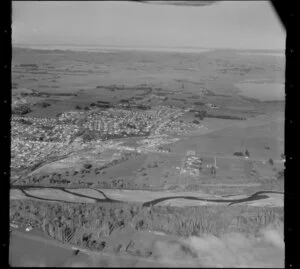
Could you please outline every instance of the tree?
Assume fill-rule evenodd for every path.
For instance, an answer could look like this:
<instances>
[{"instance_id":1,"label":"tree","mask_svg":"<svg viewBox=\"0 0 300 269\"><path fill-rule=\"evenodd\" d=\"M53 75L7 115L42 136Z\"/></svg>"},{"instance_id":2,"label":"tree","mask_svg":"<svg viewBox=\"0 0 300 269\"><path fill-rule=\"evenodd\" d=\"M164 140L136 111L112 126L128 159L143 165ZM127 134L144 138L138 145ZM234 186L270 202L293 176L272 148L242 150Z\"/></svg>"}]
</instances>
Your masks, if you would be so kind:
<instances>
[{"instance_id":1,"label":"tree","mask_svg":"<svg viewBox=\"0 0 300 269\"><path fill-rule=\"evenodd\" d=\"M284 169L283 169L279 171L278 171L276 176L278 180L283 180L284 178Z\"/></svg>"},{"instance_id":2,"label":"tree","mask_svg":"<svg viewBox=\"0 0 300 269\"><path fill-rule=\"evenodd\" d=\"M54 228L51 222L49 223L48 224L48 234L52 237L54 237Z\"/></svg>"},{"instance_id":3,"label":"tree","mask_svg":"<svg viewBox=\"0 0 300 269\"><path fill-rule=\"evenodd\" d=\"M243 156L243 153L241 152L236 152L232 155L237 156Z\"/></svg>"},{"instance_id":4,"label":"tree","mask_svg":"<svg viewBox=\"0 0 300 269\"><path fill-rule=\"evenodd\" d=\"M270 158L268 162L269 162L269 164L273 166L274 164L274 162L272 158Z\"/></svg>"},{"instance_id":5,"label":"tree","mask_svg":"<svg viewBox=\"0 0 300 269\"><path fill-rule=\"evenodd\" d=\"M92 164L84 164L84 168L86 169L90 169L92 166Z\"/></svg>"},{"instance_id":6,"label":"tree","mask_svg":"<svg viewBox=\"0 0 300 269\"><path fill-rule=\"evenodd\" d=\"M202 111L197 111L195 116L198 117L199 117L200 120L202 120L207 116L207 112L204 110L200 110Z\"/></svg>"},{"instance_id":7,"label":"tree","mask_svg":"<svg viewBox=\"0 0 300 269\"><path fill-rule=\"evenodd\" d=\"M216 175L216 168L217 167L213 166L211 168L211 173L212 175Z\"/></svg>"}]
</instances>

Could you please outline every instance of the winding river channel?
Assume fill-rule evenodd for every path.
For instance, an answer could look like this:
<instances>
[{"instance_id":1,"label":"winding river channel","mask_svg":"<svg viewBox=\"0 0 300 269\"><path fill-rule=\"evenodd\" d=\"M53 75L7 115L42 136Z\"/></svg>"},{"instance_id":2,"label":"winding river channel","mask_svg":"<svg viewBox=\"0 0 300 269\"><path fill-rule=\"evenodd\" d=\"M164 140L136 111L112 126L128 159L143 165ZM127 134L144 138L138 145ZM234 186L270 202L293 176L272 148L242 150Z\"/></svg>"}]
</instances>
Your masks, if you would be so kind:
<instances>
[{"instance_id":1,"label":"winding river channel","mask_svg":"<svg viewBox=\"0 0 300 269\"><path fill-rule=\"evenodd\" d=\"M97 198L97 197L76 192L76 190L83 190L81 189L73 189L61 187L44 187L16 185L11 188L11 190L17 190L21 191L24 196L30 198L37 199L45 201L58 202L64 202L77 203L80 201L71 201L67 199L57 199L51 198L41 197L41 195L34 195L28 191L37 190L41 190L45 189L50 190L58 190L67 195L71 195L75 197L81 198L85 198L95 201L93 202L125 203L129 200L115 199L111 198L105 193L105 189L100 190L93 188L84 188L84 190L88 190L97 192L103 198ZM200 201L218 203L225 203L231 205L245 202L249 202L259 200L270 198L269 194L284 194L283 192L275 191L269 191L258 191L253 194L246 197L240 198L222 199L221 197L216 199L208 198L203 198L195 196L187 195L181 195L167 196L154 199L141 203L145 207L152 206L167 200L176 199L182 199ZM112 192L114 190L110 189L106 191ZM129 194L132 198L134 192ZM134 203L134 198L130 200ZM137 193L140 191L136 191Z\"/></svg>"}]
</instances>

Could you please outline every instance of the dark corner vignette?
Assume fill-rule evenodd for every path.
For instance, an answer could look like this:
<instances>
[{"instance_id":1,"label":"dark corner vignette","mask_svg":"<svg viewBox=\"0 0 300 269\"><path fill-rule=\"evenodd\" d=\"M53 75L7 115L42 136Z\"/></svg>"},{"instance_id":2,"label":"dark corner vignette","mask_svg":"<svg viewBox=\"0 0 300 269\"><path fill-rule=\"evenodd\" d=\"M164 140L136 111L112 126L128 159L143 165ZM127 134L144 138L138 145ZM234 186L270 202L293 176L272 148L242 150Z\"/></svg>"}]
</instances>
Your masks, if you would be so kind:
<instances>
[{"instance_id":1,"label":"dark corner vignette","mask_svg":"<svg viewBox=\"0 0 300 269\"><path fill-rule=\"evenodd\" d=\"M285 174L286 180L284 185L285 187L284 205L285 215L285 241L286 245L285 254L286 255L285 264L285 268L296 268L299 263L298 253L295 247L296 241L295 241L297 229L294 219L293 207L297 201L296 191L299 187L299 181L294 179L298 173L297 164L299 160L299 143L296 142L299 136L299 114L297 110L297 103L299 99L299 78L297 73L299 54L299 38L297 38L297 23L299 20L299 15L296 6L290 3L289 4L278 1L272 1L273 6L286 30L286 48L285 53L286 59L285 82L286 103L285 106L285 147L286 157Z\"/></svg>"},{"instance_id":2,"label":"dark corner vignette","mask_svg":"<svg viewBox=\"0 0 300 269\"><path fill-rule=\"evenodd\" d=\"M2 14L1 19L1 45L2 49L1 66L2 73L1 77L2 81L1 100L1 109L2 115L1 119L2 123L1 134L1 179L1 201L3 206L1 210L2 214L1 229L3 233L1 237L1 264L4 268L9 265L9 209L10 169L10 131L11 109L11 66L12 46L11 41L12 9L11 1L4 1L1 5Z\"/></svg>"}]
</instances>

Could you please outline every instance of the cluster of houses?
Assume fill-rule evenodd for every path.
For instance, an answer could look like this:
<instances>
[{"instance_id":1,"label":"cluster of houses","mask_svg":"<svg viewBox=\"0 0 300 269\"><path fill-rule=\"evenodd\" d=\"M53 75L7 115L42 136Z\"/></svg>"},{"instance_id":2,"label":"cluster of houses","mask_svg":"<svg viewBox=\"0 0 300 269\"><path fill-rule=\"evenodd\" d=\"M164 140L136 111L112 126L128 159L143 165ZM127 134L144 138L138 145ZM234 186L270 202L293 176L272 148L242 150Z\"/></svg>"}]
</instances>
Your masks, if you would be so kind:
<instances>
[{"instance_id":1,"label":"cluster of houses","mask_svg":"<svg viewBox=\"0 0 300 269\"><path fill-rule=\"evenodd\" d=\"M163 150L162 145L170 144L175 142L179 140L179 138L170 138L166 135L161 135L157 136L150 136L146 139L143 139L136 142L138 146L127 146L123 145L124 141L118 141L118 142L113 140L101 141L93 141L82 144L82 148L95 148L95 153L98 152L102 152L109 149L117 150L121 152L131 152L136 151L134 152L140 153L157 152L166 153L170 152L170 150L164 149ZM79 139L75 139L77 140L73 142L79 142Z\"/></svg>"},{"instance_id":2,"label":"cluster of houses","mask_svg":"<svg viewBox=\"0 0 300 269\"><path fill-rule=\"evenodd\" d=\"M62 123L78 123L78 121L83 120L85 117L89 112L90 111L69 111L61 113L58 117L58 121Z\"/></svg>"},{"instance_id":3,"label":"cluster of houses","mask_svg":"<svg viewBox=\"0 0 300 269\"><path fill-rule=\"evenodd\" d=\"M160 136L156 136L158 137L152 137L148 139L144 139L136 143L141 144L137 149L138 152L161 152L168 153L169 151L161 148L162 145L169 144L173 143L181 139L177 138L171 138Z\"/></svg>"},{"instance_id":4,"label":"cluster of houses","mask_svg":"<svg viewBox=\"0 0 300 269\"><path fill-rule=\"evenodd\" d=\"M60 142L69 141L75 137L79 130L78 126L74 124L63 124L58 121L54 118L40 118L18 117L14 117L12 120L11 136L13 137L21 138L24 140L36 141L51 142Z\"/></svg>"},{"instance_id":5,"label":"cluster of houses","mask_svg":"<svg viewBox=\"0 0 300 269\"><path fill-rule=\"evenodd\" d=\"M108 109L110 110L96 112L87 116L83 125L83 127L90 130L99 132L104 135L128 136L132 136L147 135L152 127L147 121L146 113L123 110Z\"/></svg>"},{"instance_id":6,"label":"cluster of houses","mask_svg":"<svg viewBox=\"0 0 300 269\"><path fill-rule=\"evenodd\" d=\"M100 133L103 140L115 137L122 138L120 137L141 136L145 136L150 134L155 129L158 134L163 122L164 124L167 119L173 118L176 113L176 117L180 112L179 110L163 106L157 106L149 110L130 110L111 108L107 110L98 110L100 109L84 112L78 111L70 112L66 112L60 115L59 121L72 123L73 124L78 124L81 120L82 124L82 127L91 131L95 131Z\"/></svg>"},{"instance_id":7,"label":"cluster of houses","mask_svg":"<svg viewBox=\"0 0 300 269\"><path fill-rule=\"evenodd\" d=\"M197 129L202 127L202 125L196 124L196 123L180 121L181 120L173 120L175 121L170 121L162 127L165 127L161 129L161 133L169 133L184 134L189 132L189 131Z\"/></svg>"},{"instance_id":8,"label":"cluster of houses","mask_svg":"<svg viewBox=\"0 0 300 269\"><path fill-rule=\"evenodd\" d=\"M200 158L195 155L195 151L189 150L183 160L182 166L180 172L181 175L185 175L198 176L200 175L200 173L202 162L201 158Z\"/></svg>"},{"instance_id":9,"label":"cluster of houses","mask_svg":"<svg viewBox=\"0 0 300 269\"><path fill-rule=\"evenodd\" d=\"M199 177L201 173L213 175L213 176L216 175L217 169L218 169L216 161L216 157L212 158L212 157L203 157L196 156L195 151L191 150L189 150L186 155L183 159L181 167L177 167L177 169L180 169L180 175L184 175L193 176Z\"/></svg>"},{"instance_id":10,"label":"cluster of houses","mask_svg":"<svg viewBox=\"0 0 300 269\"><path fill-rule=\"evenodd\" d=\"M220 107L214 104L208 103L207 103L206 106L211 109L217 109Z\"/></svg>"},{"instance_id":11,"label":"cluster of houses","mask_svg":"<svg viewBox=\"0 0 300 269\"><path fill-rule=\"evenodd\" d=\"M55 155L56 156L63 156L67 154L71 151L71 147L69 147L66 143L60 142L45 142L25 140L17 138L12 140L11 147L11 168L24 168L31 167L47 159L47 157Z\"/></svg>"},{"instance_id":12,"label":"cluster of houses","mask_svg":"<svg viewBox=\"0 0 300 269\"><path fill-rule=\"evenodd\" d=\"M140 146L135 148L118 145L103 144L103 148L110 147L115 148L119 150L123 150L143 152L154 151L162 152L167 151L162 149L161 145L172 143L180 139L176 138L171 139L163 135L168 131L174 131L172 123L178 116L182 115L183 111L179 109L162 106L157 106L149 110L136 110L138 111L111 108L107 110L77 111L66 112L61 114L56 118L12 117L12 137L11 150L12 154L11 167L17 168L30 167L52 156L62 156L77 149L73 147L77 142L82 130L92 130L97 132L104 136L111 135L111 136L118 135L122 138L132 136L147 136L148 139L141 140ZM100 142L109 139L109 137L104 138L100 136ZM81 145L89 142L81 140Z\"/></svg>"}]
</instances>

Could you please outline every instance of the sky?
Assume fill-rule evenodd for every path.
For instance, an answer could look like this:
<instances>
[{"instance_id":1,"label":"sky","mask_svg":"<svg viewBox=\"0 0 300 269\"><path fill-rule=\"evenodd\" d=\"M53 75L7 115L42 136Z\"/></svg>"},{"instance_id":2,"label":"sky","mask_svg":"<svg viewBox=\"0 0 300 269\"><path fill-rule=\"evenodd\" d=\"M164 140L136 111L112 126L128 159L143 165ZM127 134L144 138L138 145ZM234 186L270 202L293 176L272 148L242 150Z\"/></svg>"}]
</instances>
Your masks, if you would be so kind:
<instances>
[{"instance_id":1,"label":"sky","mask_svg":"<svg viewBox=\"0 0 300 269\"><path fill-rule=\"evenodd\" d=\"M93 2L82 1L66 2L44 1L13 1L12 24L12 39L13 45L19 44L42 45L61 45L65 44L76 45L105 45L143 47L188 47L211 48L250 49L284 50L286 33L270 3L266 1L223 1L204 6L180 6L113 1Z\"/></svg>"}]
</instances>

